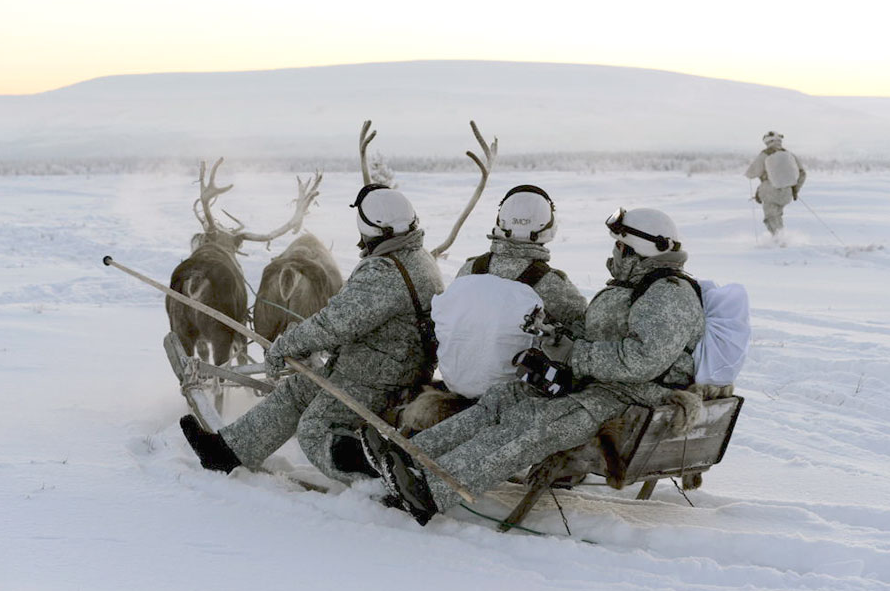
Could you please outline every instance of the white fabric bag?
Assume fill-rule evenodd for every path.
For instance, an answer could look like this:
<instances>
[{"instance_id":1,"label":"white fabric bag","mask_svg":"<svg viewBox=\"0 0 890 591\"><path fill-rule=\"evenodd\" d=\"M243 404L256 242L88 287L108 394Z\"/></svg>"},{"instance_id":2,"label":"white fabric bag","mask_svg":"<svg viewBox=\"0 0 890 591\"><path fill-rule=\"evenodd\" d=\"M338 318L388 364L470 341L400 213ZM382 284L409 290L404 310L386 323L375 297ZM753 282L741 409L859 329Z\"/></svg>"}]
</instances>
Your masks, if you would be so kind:
<instances>
[{"instance_id":1,"label":"white fabric bag","mask_svg":"<svg viewBox=\"0 0 890 591\"><path fill-rule=\"evenodd\" d=\"M794 155L787 151L781 150L768 155L764 161L764 165L769 182L774 187L779 189L793 186L797 184L800 173L799 166Z\"/></svg>"},{"instance_id":2,"label":"white fabric bag","mask_svg":"<svg viewBox=\"0 0 890 591\"><path fill-rule=\"evenodd\" d=\"M751 336L748 294L741 284L730 284L719 287L712 281L702 280L698 282L701 287L705 319L705 329L704 336L694 349L693 355L696 371L695 382L701 384L726 385L732 384L741 370L746 357Z\"/></svg>"},{"instance_id":3,"label":"white fabric bag","mask_svg":"<svg viewBox=\"0 0 890 591\"><path fill-rule=\"evenodd\" d=\"M443 379L450 390L469 398L478 398L492 385L517 379L516 369L512 364L513 356L533 345L533 336L520 330L525 318L536 306L543 308L543 300L529 285L487 274L461 276L454 280L442 294L433 297L431 314L438 343L438 367Z\"/></svg>"}]
</instances>

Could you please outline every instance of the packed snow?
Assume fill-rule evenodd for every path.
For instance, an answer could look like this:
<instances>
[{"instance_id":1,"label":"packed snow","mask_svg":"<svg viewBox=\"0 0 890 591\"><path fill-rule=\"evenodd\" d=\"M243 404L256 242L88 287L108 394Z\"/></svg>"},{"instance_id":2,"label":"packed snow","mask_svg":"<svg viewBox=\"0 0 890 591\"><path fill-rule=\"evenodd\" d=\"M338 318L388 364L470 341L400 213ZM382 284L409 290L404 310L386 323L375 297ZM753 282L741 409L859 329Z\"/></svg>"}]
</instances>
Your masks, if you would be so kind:
<instances>
[{"instance_id":1,"label":"packed snow","mask_svg":"<svg viewBox=\"0 0 890 591\"><path fill-rule=\"evenodd\" d=\"M571 537L551 501L544 498L525 525L546 535L495 532L495 524L459 506L421 529L408 515L373 502L376 482L348 488L329 482L309 465L293 440L266 461L271 473L252 473L240 468L229 475L202 470L176 423L188 410L160 343L168 328L162 294L101 262L105 255L165 283L199 227L191 211L198 174L18 177L0 177L0 392L0 589L396 589L653 589L890 590L890 417L890 312L888 300L890 181L885 175L811 173L802 198L786 209L787 244L784 248L767 237L742 174L499 172L496 167L487 190L440 268L449 280L466 257L484 252L498 201L508 187L528 181L545 187L556 200L560 223L551 264L566 271L590 298L608 279L604 264L612 246L602 222L617 206L662 208L676 219L690 257L688 270L701 278L745 284L751 299L753 339L748 362L737 382L737 392L746 399L727 453L704 477L704 488L687 493L693 508L668 481L661 481L650 501L634 500L639 484L619 492L597 485L597 478L563 496ZM218 184L236 184L218 203L257 232L281 225L297 192L295 175L242 172L232 158L218 172ZM358 261L353 211L347 207L361 183L358 173L327 174L304 226L330 245L345 276ZM401 189L416 202L430 248L442 241L478 180L473 173L396 174ZM250 284L256 289L264 262L287 245L284 237L271 246L247 244L241 261ZM225 418L230 421L256 401L250 393L235 388L227 394ZM503 518L512 508L489 496L471 508L486 515ZM333 487L329 494L303 491L293 477Z\"/></svg>"}]
</instances>

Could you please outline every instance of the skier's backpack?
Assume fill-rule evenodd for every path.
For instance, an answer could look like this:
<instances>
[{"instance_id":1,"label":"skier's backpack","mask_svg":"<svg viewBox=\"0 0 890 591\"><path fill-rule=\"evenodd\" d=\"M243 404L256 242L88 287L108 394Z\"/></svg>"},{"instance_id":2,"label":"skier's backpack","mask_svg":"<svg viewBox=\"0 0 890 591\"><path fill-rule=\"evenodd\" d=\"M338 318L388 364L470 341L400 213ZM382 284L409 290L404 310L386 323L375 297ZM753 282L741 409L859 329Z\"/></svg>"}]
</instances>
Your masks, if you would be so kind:
<instances>
[{"instance_id":1,"label":"skier's backpack","mask_svg":"<svg viewBox=\"0 0 890 591\"><path fill-rule=\"evenodd\" d=\"M695 290L703 307L705 318L705 333L692 351L686 351L692 354L695 367L695 384L731 385L740 372L746 357L751 334L748 297L745 288L739 284L730 284L720 287L710 280L697 281L688 275L678 270L663 268L650 272L634 285L631 300L632 305L657 280L667 277L675 277L688 281Z\"/></svg>"},{"instance_id":2,"label":"skier's backpack","mask_svg":"<svg viewBox=\"0 0 890 591\"><path fill-rule=\"evenodd\" d=\"M703 305L705 314L705 333L693 352L696 371L695 382L701 384L727 385L732 384L742 369L747 353L751 335L748 294L741 284L730 284L718 287L713 281L701 280Z\"/></svg>"},{"instance_id":3,"label":"skier's backpack","mask_svg":"<svg viewBox=\"0 0 890 591\"><path fill-rule=\"evenodd\" d=\"M519 329L527 316L537 307L543 308L543 300L532 288L551 268L541 260L531 263L515 281L487 274L491 252L474 260L473 274L456 278L441 295L433 296L432 313L438 345L439 372L450 390L469 398L479 397L494 384L516 380L516 369L511 362L518 353L533 346L533 336Z\"/></svg>"},{"instance_id":4,"label":"skier's backpack","mask_svg":"<svg viewBox=\"0 0 890 591\"><path fill-rule=\"evenodd\" d=\"M779 189L791 187L797 184L800 173L799 165L794 155L785 150L779 150L768 155L765 159L764 165L769 182L774 187Z\"/></svg>"}]
</instances>

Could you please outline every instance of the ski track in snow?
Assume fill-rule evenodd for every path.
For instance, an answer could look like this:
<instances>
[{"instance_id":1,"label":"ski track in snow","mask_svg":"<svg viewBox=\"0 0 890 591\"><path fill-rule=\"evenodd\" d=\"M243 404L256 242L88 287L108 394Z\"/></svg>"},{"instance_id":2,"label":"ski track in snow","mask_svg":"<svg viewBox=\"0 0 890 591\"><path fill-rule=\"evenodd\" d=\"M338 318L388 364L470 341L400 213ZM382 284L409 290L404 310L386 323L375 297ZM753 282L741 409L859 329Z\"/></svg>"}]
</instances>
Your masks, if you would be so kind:
<instances>
[{"instance_id":1,"label":"ski track in snow","mask_svg":"<svg viewBox=\"0 0 890 591\"><path fill-rule=\"evenodd\" d=\"M690 256L689 271L720 283L743 282L751 297L753 336L748 362L736 385L745 402L724 461L704 474L704 488L687 493L695 509L665 480L647 503L634 500L638 485L621 491L587 485L560 494L572 533L570 539L551 499L545 496L524 525L550 535L497 534L492 523L458 507L421 529L406 515L370 500L380 484L368 482L348 488L329 482L309 465L293 440L266 462L276 475L238 470L228 476L202 470L180 433L176 419L187 411L160 344L167 326L161 294L100 263L104 254L165 283L198 226L190 210L198 189L190 177L142 175L79 177L5 177L0 180L0 364L4 410L0 417L0 589L39 589L242 589L260 584L268 589L392 588L410 581L429 589L773 589L890 590L890 409L890 312L886 309L890 180L876 176L811 174L802 196L847 245L841 245L810 212L796 203L786 208L787 247L768 242L743 178L723 175L534 173L494 171L489 187L440 268L449 280L466 257L484 252L499 196L516 183L537 182L555 197L560 223L552 264L566 271L589 298L604 283L611 242L601 223L618 205L661 207L676 218ZM223 164L217 184L236 184L218 203L258 232L279 226L296 192L294 175L237 173L237 162ZM462 174L396 174L401 189L414 199L431 248L443 239L476 183L475 175ZM359 176L331 173L304 226L330 245L345 275L358 261L351 203ZM286 246L283 238L271 247L249 243L241 260L248 282L257 287L263 263ZM475 504L475 510L503 518L521 495L519 487L506 485ZM230 421L256 401L242 390L229 392L225 417ZM285 474L334 488L328 495L305 491Z\"/></svg>"}]
</instances>

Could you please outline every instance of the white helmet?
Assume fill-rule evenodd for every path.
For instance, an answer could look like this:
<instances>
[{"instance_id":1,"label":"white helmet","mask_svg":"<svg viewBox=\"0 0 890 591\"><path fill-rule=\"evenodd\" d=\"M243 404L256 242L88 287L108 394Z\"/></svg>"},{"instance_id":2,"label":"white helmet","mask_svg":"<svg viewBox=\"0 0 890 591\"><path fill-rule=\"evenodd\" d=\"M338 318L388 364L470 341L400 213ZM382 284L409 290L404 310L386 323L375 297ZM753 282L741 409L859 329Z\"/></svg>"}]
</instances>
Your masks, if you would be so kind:
<instances>
[{"instance_id":1,"label":"white helmet","mask_svg":"<svg viewBox=\"0 0 890 591\"><path fill-rule=\"evenodd\" d=\"M493 236L518 242L543 244L552 240L555 236L557 226L554 212L555 208L552 201L544 190L534 185L519 185L509 190L500 203L495 226L492 231Z\"/></svg>"},{"instance_id":2,"label":"white helmet","mask_svg":"<svg viewBox=\"0 0 890 591\"><path fill-rule=\"evenodd\" d=\"M413 207L406 197L400 192L381 184L370 184L365 186L359 191L355 203L350 206L357 208L356 221L360 235L368 237L380 237L387 239L393 236L405 234L417 228L419 222Z\"/></svg>"},{"instance_id":3,"label":"white helmet","mask_svg":"<svg viewBox=\"0 0 890 591\"><path fill-rule=\"evenodd\" d=\"M768 146L773 142L777 142L781 144L784 137L783 134L779 133L775 131L768 131L762 138L763 142Z\"/></svg>"},{"instance_id":4,"label":"white helmet","mask_svg":"<svg viewBox=\"0 0 890 591\"><path fill-rule=\"evenodd\" d=\"M638 254L644 257L655 256L672 251L679 251L681 247L678 231L676 226L669 216L658 210L646 208L633 209L627 212L624 208L620 208L605 221L611 236L620 242L630 247Z\"/></svg>"}]
</instances>

